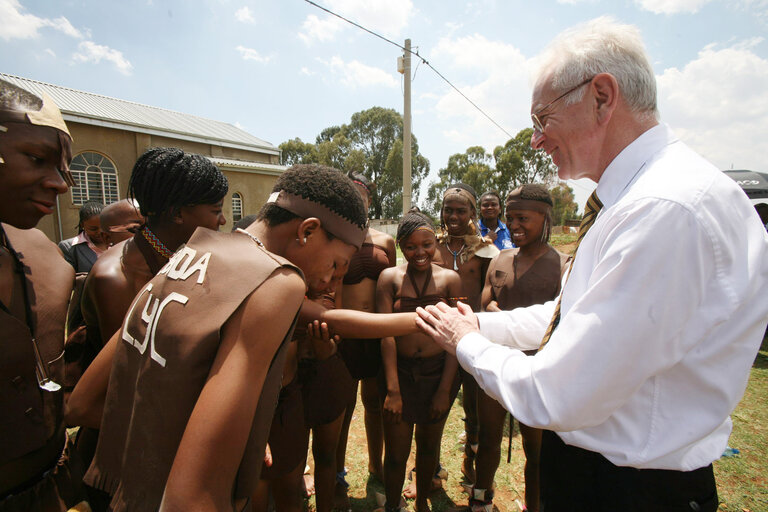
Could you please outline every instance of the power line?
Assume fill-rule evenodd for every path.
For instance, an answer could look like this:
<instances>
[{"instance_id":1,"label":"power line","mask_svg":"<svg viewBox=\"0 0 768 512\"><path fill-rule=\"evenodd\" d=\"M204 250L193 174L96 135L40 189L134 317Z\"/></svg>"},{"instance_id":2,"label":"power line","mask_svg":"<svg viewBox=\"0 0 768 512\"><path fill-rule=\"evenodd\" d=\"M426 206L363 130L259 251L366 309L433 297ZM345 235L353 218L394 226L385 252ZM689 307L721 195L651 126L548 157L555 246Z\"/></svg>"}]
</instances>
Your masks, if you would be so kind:
<instances>
[{"instance_id":1,"label":"power line","mask_svg":"<svg viewBox=\"0 0 768 512\"><path fill-rule=\"evenodd\" d=\"M457 92L468 102L511 139L513 136L508 132L468 97L444 76L416 51L408 50L403 46L361 25L338 14L318 4L311 0L303 0L306 2L356 27L401 49L403 52L407 51L419 59L434 72L452 88Z\"/></svg>"}]
</instances>

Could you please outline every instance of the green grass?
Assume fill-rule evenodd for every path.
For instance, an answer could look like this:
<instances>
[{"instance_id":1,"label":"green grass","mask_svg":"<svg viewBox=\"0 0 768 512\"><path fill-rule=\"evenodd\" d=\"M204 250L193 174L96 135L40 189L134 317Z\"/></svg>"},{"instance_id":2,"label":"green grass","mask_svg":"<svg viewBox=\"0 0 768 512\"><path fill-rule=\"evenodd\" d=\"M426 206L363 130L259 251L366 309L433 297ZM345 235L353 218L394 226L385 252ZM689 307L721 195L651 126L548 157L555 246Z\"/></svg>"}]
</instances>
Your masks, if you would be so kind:
<instances>
[{"instance_id":1,"label":"green grass","mask_svg":"<svg viewBox=\"0 0 768 512\"><path fill-rule=\"evenodd\" d=\"M751 512L768 511L768 449L766 434L768 430L768 408L765 403L768 392L768 338L766 338L751 370L751 376L744 397L732 416L735 427L728 445L741 451L737 456L719 459L714 465L722 511ZM369 480L367 468L367 455L362 406L359 400L353 417L346 464L353 512L370 512L376 508L375 492L383 493L383 486L379 481ZM460 404L461 392L447 421L441 449L442 465L448 469L449 477L442 490L431 495L431 502L434 512L448 511L452 507L466 504L467 496L462 489L460 467L463 450L459 437L463 430L463 412ZM510 464L506 463L508 431L505 432L502 448L502 461L496 476L497 491L494 502L501 512L516 512L515 498L522 500L524 489L523 469L524 459L519 432L515 426L512 439L512 456ZM311 499L309 509L315 510ZM414 445L411 456L413 460L415 446ZM408 467L413 467L412 459Z\"/></svg>"},{"instance_id":2,"label":"green grass","mask_svg":"<svg viewBox=\"0 0 768 512\"><path fill-rule=\"evenodd\" d=\"M766 337L755 360L744 397L732 415L734 429L728 445L741 451L736 457L722 458L714 463L720 501L720 510L740 512L764 512L768 511L768 429L768 341ZM383 484L369 479L367 468L367 455L362 406L359 399L352 422L346 463L353 512L370 512L376 508L375 492L383 493ZM431 495L432 509L437 512L445 511L457 505L466 505L467 496L462 489L460 467L463 450L459 437L463 430L461 399L460 393L446 424L441 450L441 462L448 469L449 477L442 490ZM522 500L524 489L523 469L524 457L519 433L515 427L512 437L512 456L510 464L506 463L506 450L509 432L505 432L502 450L502 461L496 476L497 490L495 504L501 512L516 512L515 498ZM559 246L575 243L575 235L552 235L552 245ZM314 511L314 500L310 499L309 509ZM563 247L564 252L570 252L571 247ZM408 467L414 467L411 459ZM413 460L415 445L411 454Z\"/></svg>"}]
</instances>

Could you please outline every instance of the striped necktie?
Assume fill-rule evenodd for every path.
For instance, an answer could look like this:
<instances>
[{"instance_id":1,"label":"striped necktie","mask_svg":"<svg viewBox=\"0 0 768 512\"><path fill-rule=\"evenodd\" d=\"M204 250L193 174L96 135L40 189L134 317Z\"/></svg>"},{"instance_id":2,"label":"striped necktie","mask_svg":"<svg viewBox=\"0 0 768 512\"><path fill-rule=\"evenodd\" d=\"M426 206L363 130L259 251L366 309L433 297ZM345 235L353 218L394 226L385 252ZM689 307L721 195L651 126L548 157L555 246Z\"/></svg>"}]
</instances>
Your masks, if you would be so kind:
<instances>
[{"instance_id":1,"label":"striped necktie","mask_svg":"<svg viewBox=\"0 0 768 512\"><path fill-rule=\"evenodd\" d=\"M595 191L590 196L585 207L585 213L581 221L577 238L576 247L572 256L568 272L569 277L578 249L580 243L588 231L594 223L599 211L603 206ZM561 303L562 291L556 304L554 313L538 350L542 349L550 339L553 332L558 325L560 320Z\"/></svg>"}]
</instances>

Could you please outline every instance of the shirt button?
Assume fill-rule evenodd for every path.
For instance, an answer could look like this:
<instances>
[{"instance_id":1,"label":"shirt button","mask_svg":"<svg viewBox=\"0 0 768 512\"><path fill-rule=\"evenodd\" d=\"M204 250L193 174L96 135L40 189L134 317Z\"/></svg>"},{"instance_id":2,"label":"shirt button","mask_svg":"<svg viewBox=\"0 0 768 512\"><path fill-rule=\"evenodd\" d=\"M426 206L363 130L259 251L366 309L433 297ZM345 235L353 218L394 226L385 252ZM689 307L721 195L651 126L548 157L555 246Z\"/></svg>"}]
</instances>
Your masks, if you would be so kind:
<instances>
[{"instance_id":1,"label":"shirt button","mask_svg":"<svg viewBox=\"0 0 768 512\"><path fill-rule=\"evenodd\" d=\"M690 509L694 511L699 511L701 510L701 506L695 501L690 501L689 504Z\"/></svg>"},{"instance_id":2,"label":"shirt button","mask_svg":"<svg viewBox=\"0 0 768 512\"><path fill-rule=\"evenodd\" d=\"M17 391L21 391L24 379L20 376L17 376L12 379L11 380L12 385L13 384Z\"/></svg>"}]
</instances>

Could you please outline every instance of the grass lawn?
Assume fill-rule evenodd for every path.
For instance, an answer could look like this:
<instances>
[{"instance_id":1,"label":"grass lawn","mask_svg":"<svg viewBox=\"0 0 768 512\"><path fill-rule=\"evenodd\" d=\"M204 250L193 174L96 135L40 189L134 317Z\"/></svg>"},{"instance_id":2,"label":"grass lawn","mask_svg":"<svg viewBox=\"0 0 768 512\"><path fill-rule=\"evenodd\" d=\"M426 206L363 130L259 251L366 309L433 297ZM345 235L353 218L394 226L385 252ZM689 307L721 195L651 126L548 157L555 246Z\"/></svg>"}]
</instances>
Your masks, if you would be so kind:
<instances>
[{"instance_id":1,"label":"grass lawn","mask_svg":"<svg viewBox=\"0 0 768 512\"><path fill-rule=\"evenodd\" d=\"M742 512L768 512L768 425L768 407L765 402L768 395L768 338L766 338L755 361L744 397L732 416L734 427L729 445L741 451L737 456L723 458L714 463L721 505L720 510ZM359 399L352 422L346 463L353 512L370 512L376 508L375 492L383 493L383 484L368 478L366 441L363 423L363 410ZM463 430L461 399L460 393L446 424L441 450L441 462L448 470L449 476L443 490L434 493L431 498L433 511L440 512L468 502L462 488L460 468L463 446L458 439ZM524 459L519 432L516 427L512 434L512 456L510 464L506 464L506 452L509 433L505 433L502 451L502 462L496 476L497 490L495 504L501 512L513 512L517 510L515 499L521 499L524 491L523 469ZM566 252L572 252L575 235L554 235L552 244ZM314 499L309 500L309 510L314 510ZM408 467L413 467L412 459Z\"/></svg>"}]
</instances>

